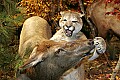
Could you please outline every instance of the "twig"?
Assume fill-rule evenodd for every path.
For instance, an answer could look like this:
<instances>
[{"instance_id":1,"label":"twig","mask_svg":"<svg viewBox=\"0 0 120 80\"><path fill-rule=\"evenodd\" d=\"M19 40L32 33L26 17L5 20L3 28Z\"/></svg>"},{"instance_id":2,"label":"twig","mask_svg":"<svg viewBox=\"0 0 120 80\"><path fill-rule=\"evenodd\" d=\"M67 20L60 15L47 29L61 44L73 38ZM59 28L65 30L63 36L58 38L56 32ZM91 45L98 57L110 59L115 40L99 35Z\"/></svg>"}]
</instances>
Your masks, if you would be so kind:
<instances>
[{"instance_id":1,"label":"twig","mask_svg":"<svg viewBox=\"0 0 120 80\"><path fill-rule=\"evenodd\" d=\"M89 19L87 16L86 10L85 10L83 1L81 0L79 0L79 4L82 12L83 12L84 15L85 13L85 18L90 27L92 31L93 37L92 35L93 39L96 35L97 37L97 30L95 26L93 24Z\"/></svg>"},{"instance_id":2,"label":"twig","mask_svg":"<svg viewBox=\"0 0 120 80\"><path fill-rule=\"evenodd\" d=\"M84 6L82 0L79 0L79 4L82 12L83 14L87 14L85 12Z\"/></svg>"},{"instance_id":3,"label":"twig","mask_svg":"<svg viewBox=\"0 0 120 80\"><path fill-rule=\"evenodd\" d=\"M108 61L108 56L106 54L108 53L106 52L105 51L104 56L106 60L108 65L111 66L111 64L109 60Z\"/></svg>"},{"instance_id":4,"label":"twig","mask_svg":"<svg viewBox=\"0 0 120 80\"><path fill-rule=\"evenodd\" d=\"M116 76L118 72L118 71L120 68L120 53L119 55L119 59L117 64L115 68L112 73L111 78L110 80L116 80Z\"/></svg>"}]
</instances>

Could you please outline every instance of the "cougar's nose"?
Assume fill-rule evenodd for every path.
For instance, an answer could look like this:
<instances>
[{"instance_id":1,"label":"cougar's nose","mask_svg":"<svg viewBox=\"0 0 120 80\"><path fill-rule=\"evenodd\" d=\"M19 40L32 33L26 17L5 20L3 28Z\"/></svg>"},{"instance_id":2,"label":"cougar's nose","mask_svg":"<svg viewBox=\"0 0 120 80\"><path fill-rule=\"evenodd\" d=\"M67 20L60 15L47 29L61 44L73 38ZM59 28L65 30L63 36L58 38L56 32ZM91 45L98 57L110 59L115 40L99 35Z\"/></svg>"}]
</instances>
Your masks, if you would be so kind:
<instances>
[{"instance_id":1,"label":"cougar's nose","mask_svg":"<svg viewBox=\"0 0 120 80\"><path fill-rule=\"evenodd\" d=\"M72 26L67 26L65 27L70 28Z\"/></svg>"},{"instance_id":2,"label":"cougar's nose","mask_svg":"<svg viewBox=\"0 0 120 80\"><path fill-rule=\"evenodd\" d=\"M64 29L66 29L66 30L70 28L71 26L66 25L65 24Z\"/></svg>"}]
</instances>

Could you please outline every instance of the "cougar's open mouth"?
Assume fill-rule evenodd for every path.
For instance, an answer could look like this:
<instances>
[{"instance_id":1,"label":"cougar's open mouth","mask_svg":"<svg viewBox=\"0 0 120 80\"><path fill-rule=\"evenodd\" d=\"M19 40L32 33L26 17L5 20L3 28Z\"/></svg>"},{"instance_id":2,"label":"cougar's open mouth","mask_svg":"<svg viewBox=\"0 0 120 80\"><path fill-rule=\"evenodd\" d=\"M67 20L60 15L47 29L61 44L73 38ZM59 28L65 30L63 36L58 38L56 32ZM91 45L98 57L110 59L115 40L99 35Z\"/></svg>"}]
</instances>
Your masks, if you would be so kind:
<instances>
[{"instance_id":1,"label":"cougar's open mouth","mask_svg":"<svg viewBox=\"0 0 120 80\"><path fill-rule=\"evenodd\" d=\"M71 37L73 33L73 31L76 29L74 27L68 26L64 26L64 30L65 34L67 37Z\"/></svg>"},{"instance_id":2,"label":"cougar's open mouth","mask_svg":"<svg viewBox=\"0 0 120 80\"><path fill-rule=\"evenodd\" d=\"M69 37L71 37L73 32L73 31L68 29L66 30L65 31L65 35Z\"/></svg>"}]
</instances>

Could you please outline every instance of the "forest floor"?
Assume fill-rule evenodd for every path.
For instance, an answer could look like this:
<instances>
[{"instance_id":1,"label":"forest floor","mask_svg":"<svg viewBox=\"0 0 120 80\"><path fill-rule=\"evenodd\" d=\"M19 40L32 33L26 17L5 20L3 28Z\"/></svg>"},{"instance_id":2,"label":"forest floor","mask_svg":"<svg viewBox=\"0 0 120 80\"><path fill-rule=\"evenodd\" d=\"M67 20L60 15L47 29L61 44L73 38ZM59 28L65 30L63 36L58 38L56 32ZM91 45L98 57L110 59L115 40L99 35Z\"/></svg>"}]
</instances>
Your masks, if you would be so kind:
<instances>
[{"instance_id":1,"label":"forest floor","mask_svg":"<svg viewBox=\"0 0 120 80\"><path fill-rule=\"evenodd\" d=\"M85 73L86 77L85 75L86 79L87 80L110 80L112 73L112 72L115 67L117 63L117 60L109 60L110 65L109 65L104 57L102 57L92 62L88 63L90 65L88 66L87 64L87 68ZM117 72L116 80L120 80L120 69L118 73Z\"/></svg>"},{"instance_id":2,"label":"forest floor","mask_svg":"<svg viewBox=\"0 0 120 80\"><path fill-rule=\"evenodd\" d=\"M112 72L116 65L119 57L120 51L120 40L116 38L114 38L110 41L109 48L107 48L107 50L106 57L107 55L108 61L105 56L105 55L102 55L97 59L88 63L85 63L85 76L86 80L110 80L110 79ZM12 65L8 65L8 69L0 69L0 80L14 80L15 75L15 71L13 67L12 66L14 65L10 64ZM120 80L120 69L118 73L117 72L116 80Z\"/></svg>"},{"instance_id":3,"label":"forest floor","mask_svg":"<svg viewBox=\"0 0 120 80\"><path fill-rule=\"evenodd\" d=\"M101 55L100 57L93 61L89 63L86 63L86 75L85 73L86 77L86 80L110 80L111 74L112 76L112 71L113 71L118 61L120 52L120 40L117 38L115 37L114 36L107 47L109 47L107 49L107 53L105 55ZM116 77L116 80L120 80L120 70L119 70ZM108 58L105 57L106 55L107 57Z\"/></svg>"}]
</instances>

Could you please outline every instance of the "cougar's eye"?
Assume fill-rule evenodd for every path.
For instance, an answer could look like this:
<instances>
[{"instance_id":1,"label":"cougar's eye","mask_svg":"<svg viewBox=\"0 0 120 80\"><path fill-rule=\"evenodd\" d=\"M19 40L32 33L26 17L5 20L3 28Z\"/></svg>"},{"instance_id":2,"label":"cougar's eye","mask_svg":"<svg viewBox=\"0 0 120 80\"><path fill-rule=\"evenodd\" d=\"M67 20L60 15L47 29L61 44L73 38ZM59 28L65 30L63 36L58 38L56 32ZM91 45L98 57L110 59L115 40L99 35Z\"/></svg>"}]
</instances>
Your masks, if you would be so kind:
<instances>
[{"instance_id":1,"label":"cougar's eye","mask_svg":"<svg viewBox=\"0 0 120 80\"><path fill-rule=\"evenodd\" d=\"M79 22L77 21L71 21L74 23Z\"/></svg>"},{"instance_id":2,"label":"cougar's eye","mask_svg":"<svg viewBox=\"0 0 120 80\"><path fill-rule=\"evenodd\" d=\"M63 21L68 21L65 19L63 19Z\"/></svg>"}]
</instances>

